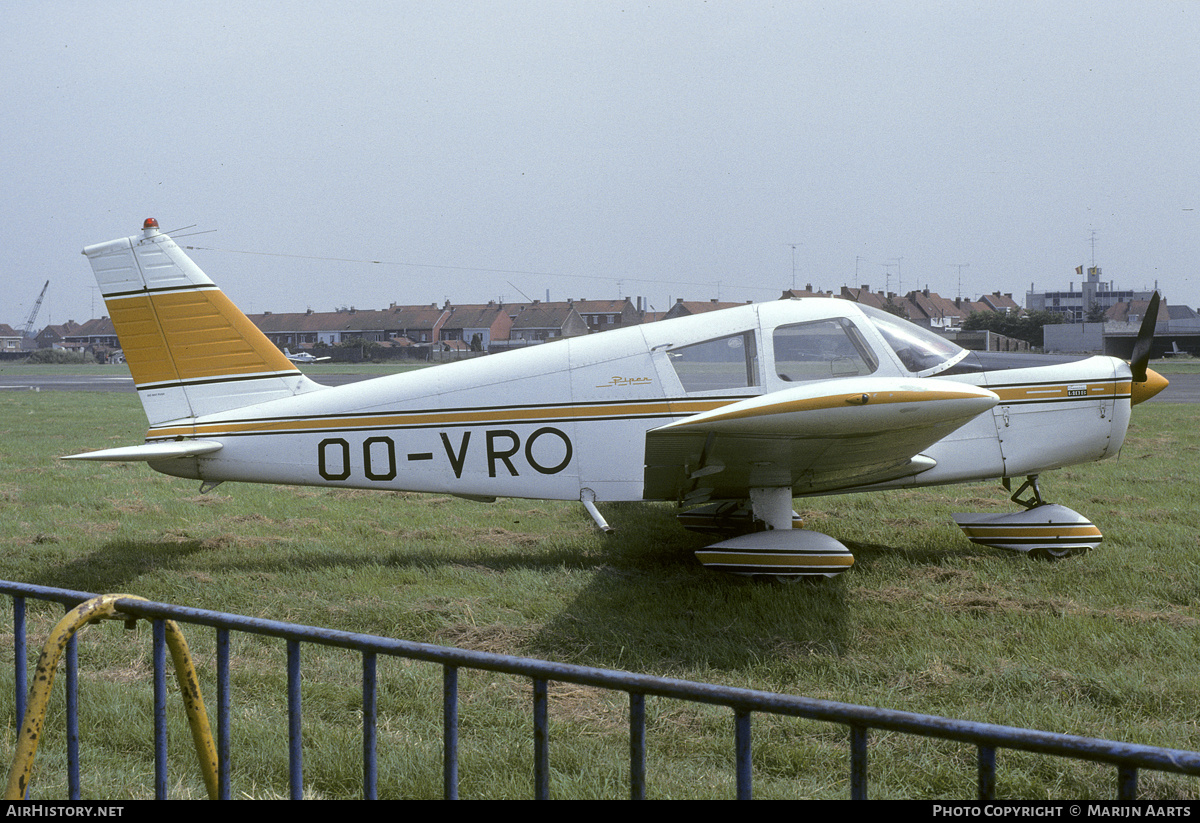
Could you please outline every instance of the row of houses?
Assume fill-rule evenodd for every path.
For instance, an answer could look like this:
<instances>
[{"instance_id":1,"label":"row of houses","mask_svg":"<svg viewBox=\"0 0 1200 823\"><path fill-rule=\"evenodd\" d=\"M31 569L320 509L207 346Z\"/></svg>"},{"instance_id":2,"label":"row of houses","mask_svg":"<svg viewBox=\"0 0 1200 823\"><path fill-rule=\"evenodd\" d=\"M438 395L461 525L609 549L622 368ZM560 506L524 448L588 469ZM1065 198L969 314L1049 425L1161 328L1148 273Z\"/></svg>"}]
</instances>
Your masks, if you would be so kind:
<instances>
[{"instance_id":1,"label":"row of houses","mask_svg":"<svg viewBox=\"0 0 1200 823\"><path fill-rule=\"evenodd\" d=\"M651 309L641 297L608 300L570 299L558 302L544 302L465 304L392 305L379 311L347 308L329 312L260 313L248 317L277 346L297 351L358 341L382 346L444 352L491 352L665 319L696 314L742 305L734 302L677 300L666 312ZM927 289L898 294L871 290L869 286L841 287L838 292L814 290L811 283L804 288L782 291L781 298L820 298L849 300L896 314L920 325L952 336L971 312L1019 312L1021 308L1010 293L993 292L974 300L945 298ZM92 351L101 355L120 348L112 321L104 317L81 324L73 322L45 327L36 338L36 346ZM1109 311L1111 324L1137 321L1138 302L1117 304ZM21 335L0 323L0 350L21 348ZM987 344L1009 348L1011 343L1000 341ZM1071 339L1072 349L1087 341ZM959 341L970 347L978 347L966 339ZM1176 314L1182 307L1170 307Z\"/></svg>"},{"instance_id":2,"label":"row of houses","mask_svg":"<svg viewBox=\"0 0 1200 823\"><path fill-rule=\"evenodd\" d=\"M354 340L397 346L435 347L442 350L489 351L514 344L526 345L618 328L644 322L644 313L628 298L621 300L570 300L562 302L497 303L456 305L448 301L441 305L407 306L394 304L383 310L342 309L334 312L266 313L249 316L251 320L279 347L306 348L323 345L331 346Z\"/></svg>"},{"instance_id":3,"label":"row of houses","mask_svg":"<svg viewBox=\"0 0 1200 823\"><path fill-rule=\"evenodd\" d=\"M562 302L497 303L456 305L450 303L408 306L394 304L383 310L340 309L332 312L266 313L249 315L249 319L280 348L304 349L361 340L387 346L487 352L496 348L534 344L561 337L577 336L645 322L648 313L627 298L620 300L569 300ZM80 324L73 321L45 327L34 339L34 348L57 348L103 352L120 348L115 329L109 317L102 317ZM0 347L23 348L20 334L0 324Z\"/></svg>"},{"instance_id":4,"label":"row of houses","mask_svg":"<svg viewBox=\"0 0 1200 823\"><path fill-rule=\"evenodd\" d=\"M302 350L359 341L390 347L486 352L538 344L553 339L578 336L653 321L702 313L742 305L734 302L678 300L664 312L648 307L642 297L605 300L574 299L558 302L531 301L522 303L452 304L394 305L378 310L347 308L329 312L263 313L248 317L278 347ZM927 290L902 296L842 287L840 293L814 291L810 286L802 291L786 290L781 297L817 297L846 299L891 311L933 329L946 329L958 326L965 314L975 310L1020 310L1009 295L994 294L977 301L949 301ZM120 347L110 318L103 317L80 324L73 322L45 327L35 340L38 348L55 347L104 353Z\"/></svg>"},{"instance_id":5,"label":"row of houses","mask_svg":"<svg viewBox=\"0 0 1200 823\"><path fill-rule=\"evenodd\" d=\"M1015 302L1011 293L1003 294L997 291L976 301L957 298L953 300L943 297L927 288L902 295L881 290L872 292L868 284L856 288L842 286L839 293L815 291L808 284L804 290L790 290L783 292L783 298L796 297L831 297L849 300L896 314L924 327L939 331L949 331L960 327L964 319L973 312L980 311L988 312L995 311L1007 313L1020 311L1021 307Z\"/></svg>"}]
</instances>

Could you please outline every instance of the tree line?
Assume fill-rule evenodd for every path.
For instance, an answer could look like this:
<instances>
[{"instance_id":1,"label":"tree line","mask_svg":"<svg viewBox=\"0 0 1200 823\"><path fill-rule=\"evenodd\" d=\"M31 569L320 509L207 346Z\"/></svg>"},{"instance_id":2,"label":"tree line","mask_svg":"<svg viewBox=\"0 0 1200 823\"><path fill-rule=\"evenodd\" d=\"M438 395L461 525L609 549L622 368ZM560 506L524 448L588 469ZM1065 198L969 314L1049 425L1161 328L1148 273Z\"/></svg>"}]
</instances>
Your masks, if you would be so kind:
<instances>
[{"instance_id":1,"label":"tree line","mask_svg":"<svg viewBox=\"0 0 1200 823\"><path fill-rule=\"evenodd\" d=\"M1032 346L1040 348L1044 346L1043 326L1065 323L1065 317L1061 314L1049 311L1041 310L1031 312L1009 313L997 311L978 311L970 313L964 320L961 327L965 330L985 330L1027 342Z\"/></svg>"}]
</instances>

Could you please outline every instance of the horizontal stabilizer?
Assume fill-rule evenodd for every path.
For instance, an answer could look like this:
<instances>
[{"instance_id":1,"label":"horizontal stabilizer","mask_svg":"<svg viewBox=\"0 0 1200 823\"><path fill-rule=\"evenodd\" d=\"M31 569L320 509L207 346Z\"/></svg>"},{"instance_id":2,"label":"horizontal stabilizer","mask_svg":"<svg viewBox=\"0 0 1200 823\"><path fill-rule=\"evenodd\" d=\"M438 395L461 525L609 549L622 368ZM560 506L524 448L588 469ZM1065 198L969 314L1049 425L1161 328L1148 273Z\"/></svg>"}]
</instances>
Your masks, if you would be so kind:
<instances>
[{"instance_id":1,"label":"horizontal stabilizer","mask_svg":"<svg viewBox=\"0 0 1200 823\"><path fill-rule=\"evenodd\" d=\"M195 456L213 453L221 449L223 444L215 441L197 440L186 440L155 443L148 443L136 446L108 449L66 456L61 459L101 461L108 462L146 462Z\"/></svg>"}]
</instances>

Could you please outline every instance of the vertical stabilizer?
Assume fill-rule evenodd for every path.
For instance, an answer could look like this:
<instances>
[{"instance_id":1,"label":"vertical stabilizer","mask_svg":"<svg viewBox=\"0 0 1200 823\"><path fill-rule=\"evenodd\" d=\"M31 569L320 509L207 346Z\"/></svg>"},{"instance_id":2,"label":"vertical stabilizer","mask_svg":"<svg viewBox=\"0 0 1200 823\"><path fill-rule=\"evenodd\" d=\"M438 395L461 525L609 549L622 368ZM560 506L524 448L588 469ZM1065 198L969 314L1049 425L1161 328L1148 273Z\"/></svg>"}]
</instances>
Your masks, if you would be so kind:
<instances>
[{"instance_id":1,"label":"vertical stabilizer","mask_svg":"<svg viewBox=\"0 0 1200 823\"><path fill-rule=\"evenodd\" d=\"M154 218L145 221L142 234L89 246L83 250L93 269L151 426L223 411L324 388L305 377L181 250L169 236L160 232Z\"/></svg>"}]
</instances>

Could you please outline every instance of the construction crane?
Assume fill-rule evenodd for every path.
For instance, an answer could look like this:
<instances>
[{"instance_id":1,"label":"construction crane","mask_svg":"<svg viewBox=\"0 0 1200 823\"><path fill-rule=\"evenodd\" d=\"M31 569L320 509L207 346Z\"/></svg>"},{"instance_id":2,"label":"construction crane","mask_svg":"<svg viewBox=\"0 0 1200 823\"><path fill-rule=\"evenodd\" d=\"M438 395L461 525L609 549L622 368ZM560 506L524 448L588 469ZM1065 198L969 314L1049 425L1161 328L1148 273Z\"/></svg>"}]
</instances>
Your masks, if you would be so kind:
<instances>
[{"instance_id":1,"label":"construction crane","mask_svg":"<svg viewBox=\"0 0 1200 823\"><path fill-rule=\"evenodd\" d=\"M26 322L23 332L23 337L26 339L30 338L33 325L35 321L47 289L49 284L49 280L47 280L42 289Z\"/></svg>"}]
</instances>

